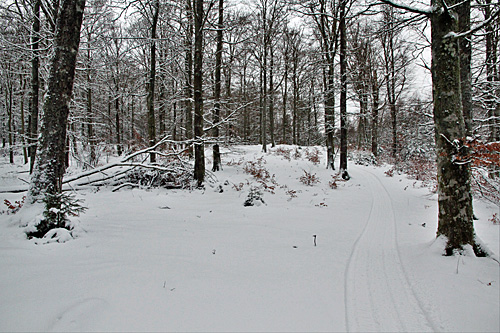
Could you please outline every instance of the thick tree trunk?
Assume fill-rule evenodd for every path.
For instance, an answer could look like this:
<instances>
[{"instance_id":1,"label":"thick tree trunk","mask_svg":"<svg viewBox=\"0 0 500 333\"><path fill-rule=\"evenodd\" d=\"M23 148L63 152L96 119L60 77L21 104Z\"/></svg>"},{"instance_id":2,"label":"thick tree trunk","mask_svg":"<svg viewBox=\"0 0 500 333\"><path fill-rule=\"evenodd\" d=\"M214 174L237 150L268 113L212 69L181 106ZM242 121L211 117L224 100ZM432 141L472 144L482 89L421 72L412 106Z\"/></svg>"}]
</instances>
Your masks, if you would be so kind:
<instances>
[{"instance_id":1,"label":"thick tree trunk","mask_svg":"<svg viewBox=\"0 0 500 333\"><path fill-rule=\"evenodd\" d=\"M194 0L194 32L195 36L194 49L194 74L193 79L194 101L194 134L196 142L195 145L195 154L194 179L197 180L197 185L200 187L204 181L205 171L204 145L202 140L204 135L203 126L203 105L202 82L203 49L203 22L204 18L203 7L203 0Z\"/></svg>"},{"instance_id":2,"label":"thick tree trunk","mask_svg":"<svg viewBox=\"0 0 500 333\"><path fill-rule=\"evenodd\" d=\"M80 32L85 4L85 0L63 0L59 14L56 27L54 54L52 60L47 93L44 104L44 108L39 145L39 149L31 179L27 202L33 203L45 194L57 194L61 192L62 186L62 180L65 170L64 166L66 142L66 135L69 111L69 106L71 98L76 64L76 60L80 39Z\"/></svg>"},{"instance_id":3,"label":"thick tree trunk","mask_svg":"<svg viewBox=\"0 0 500 333\"><path fill-rule=\"evenodd\" d=\"M460 75L460 60L459 43L457 39L449 37L450 33L458 31L457 15L443 8L441 1L433 0L432 5L437 9L431 17L433 98L438 177L438 202L439 208L438 217L439 221L437 234L446 236L448 240L446 251L451 255L453 250L460 249L467 244L474 245L474 234L472 210L472 199L470 190L469 169L468 164L458 163L456 158L465 153L460 146L466 136L466 131L462 109ZM459 0L447 4L452 7Z\"/></svg>"}]
</instances>

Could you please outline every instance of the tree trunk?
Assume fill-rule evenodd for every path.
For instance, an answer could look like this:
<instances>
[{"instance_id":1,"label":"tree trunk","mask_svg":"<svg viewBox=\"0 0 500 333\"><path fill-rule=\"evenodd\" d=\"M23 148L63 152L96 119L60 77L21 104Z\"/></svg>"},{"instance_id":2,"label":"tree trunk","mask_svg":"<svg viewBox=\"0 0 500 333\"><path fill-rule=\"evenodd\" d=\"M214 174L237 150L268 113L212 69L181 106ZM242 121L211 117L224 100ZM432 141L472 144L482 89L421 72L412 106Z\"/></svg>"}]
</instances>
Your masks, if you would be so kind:
<instances>
[{"instance_id":1,"label":"tree trunk","mask_svg":"<svg viewBox=\"0 0 500 333\"><path fill-rule=\"evenodd\" d=\"M299 143L297 138L298 136L298 81L297 75L298 65L298 52L294 48L293 55L292 80L293 86L293 101L292 108L293 106L292 123L292 141L294 145L298 145Z\"/></svg>"},{"instance_id":2,"label":"tree trunk","mask_svg":"<svg viewBox=\"0 0 500 333\"><path fill-rule=\"evenodd\" d=\"M115 132L116 136L117 152L118 156L121 156L122 152L121 138L120 121L121 123L120 116L120 102L118 94L115 98Z\"/></svg>"},{"instance_id":3,"label":"tree trunk","mask_svg":"<svg viewBox=\"0 0 500 333\"><path fill-rule=\"evenodd\" d=\"M261 130L262 132L262 148L263 152L267 152L267 111L268 102L267 89L267 33L264 29L264 35L263 56L262 69L263 75L262 73L263 78L262 83L262 126Z\"/></svg>"},{"instance_id":4,"label":"tree trunk","mask_svg":"<svg viewBox=\"0 0 500 333\"><path fill-rule=\"evenodd\" d=\"M203 23L204 19L203 6L203 0L194 0L194 32L195 36L194 49L194 74L193 79L194 101L194 122L195 150L194 178L197 182L198 187L201 187L203 182L204 182L205 170L204 145L202 140L204 135L203 126L203 105L202 82L203 49Z\"/></svg>"},{"instance_id":5,"label":"tree trunk","mask_svg":"<svg viewBox=\"0 0 500 333\"><path fill-rule=\"evenodd\" d=\"M88 81L87 94L86 112L87 114L87 133L90 149L90 153L89 164L93 167L97 166L96 145L96 141L93 124L94 120L92 112L92 89Z\"/></svg>"},{"instance_id":6,"label":"tree trunk","mask_svg":"<svg viewBox=\"0 0 500 333\"><path fill-rule=\"evenodd\" d=\"M154 0L153 7L154 5L154 11L152 20L151 35L151 54L150 59L151 63L150 74L148 89L147 105L148 109L148 133L149 145L152 146L156 143L156 126L154 104L155 87L156 67L156 33L160 7L159 0ZM156 154L152 152L150 154L150 162L155 164L156 160Z\"/></svg>"},{"instance_id":7,"label":"tree trunk","mask_svg":"<svg viewBox=\"0 0 500 333\"><path fill-rule=\"evenodd\" d=\"M346 55L347 47L346 24L346 11L347 0L341 0L340 5L340 21L339 25L340 33L340 72L341 82L340 105L341 126L340 151L340 168L343 178L349 178L347 171L347 70L347 59Z\"/></svg>"},{"instance_id":8,"label":"tree trunk","mask_svg":"<svg viewBox=\"0 0 500 333\"><path fill-rule=\"evenodd\" d=\"M392 138L391 155L396 161L398 157L397 123L396 91L395 55L394 54L394 9L389 5L385 10L384 15L386 21L385 25L384 42L384 57L386 77L387 100L388 101L391 119L391 134Z\"/></svg>"},{"instance_id":9,"label":"tree trunk","mask_svg":"<svg viewBox=\"0 0 500 333\"><path fill-rule=\"evenodd\" d=\"M287 48L284 55L285 59L284 64L284 79L283 92L283 96L282 123L282 143L285 144L287 143L286 130L288 125L287 118L287 103L288 81L288 66L289 68L288 61L288 50Z\"/></svg>"},{"instance_id":10,"label":"tree trunk","mask_svg":"<svg viewBox=\"0 0 500 333\"><path fill-rule=\"evenodd\" d=\"M30 173L34 172L33 171L36 155L37 148L38 128L39 106L39 64L40 60L39 55L40 12L41 0L34 0L33 14L32 35L31 39L32 45L31 75L31 89L30 104L31 108L29 117L28 130L28 151L30 158Z\"/></svg>"},{"instance_id":11,"label":"tree trunk","mask_svg":"<svg viewBox=\"0 0 500 333\"><path fill-rule=\"evenodd\" d=\"M218 124L220 121L220 112L221 106L220 102L221 98L221 72L222 62L223 40L223 0L219 0L219 5L218 12L219 10L217 37L216 54L215 75L214 100L215 98L214 107L214 116L213 121L215 125L213 132L213 136L218 139L219 135L219 128ZM220 156L219 147L216 143L213 148L213 166L212 171L218 171L220 167L221 160Z\"/></svg>"},{"instance_id":12,"label":"tree trunk","mask_svg":"<svg viewBox=\"0 0 500 333\"><path fill-rule=\"evenodd\" d=\"M20 120L21 126L20 130L21 140L23 148L23 152L24 164L28 164L28 154L26 146L26 139L25 118L25 114L24 105L25 97L26 81L24 77L24 75L20 75L20 85L21 89L20 106Z\"/></svg>"},{"instance_id":13,"label":"tree trunk","mask_svg":"<svg viewBox=\"0 0 500 333\"><path fill-rule=\"evenodd\" d=\"M437 234L446 236L448 240L446 251L448 255L452 255L454 250L461 249L467 244L474 245L474 234L472 210L472 199L470 190L469 169L468 164L456 163L457 158L466 152L459 146L464 139L466 132L461 101L460 72L460 60L459 43L457 39L448 37L450 33L458 32L458 24L456 14L444 8L440 0L432 0L432 4L437 10L431 15L432 61L432 70L435 130L438 177L438 229ZM447 5L452 6L459 1L452 1Z\"/></svg>"},{"instance_id":14,"label":"tree trunk","mask_svg":"<svg viewBox=\"0 0 500 333\"><path fill-rule=\"evenodd\" d=\"M270 131L270 135L271 147L273 148L275 147L274 128L274 85L273 81L274 73L274 54L273 49L271 44L270 46L270 64L269 87L269 117Z\"/></svg>"},{"instance_id":15,"label":"tree trunk","mask_svg":"<svg viewBox=\"0 0 500 333\"><path fill-rule=\"evenodd\" d=\"M185 118L186 122L185 126L186 130L186 139L194 139L193 130L193 84L192 80L193 76L193 40L192 42L193 34L193 15L192 0L186 0L186 10L187 22L185 44L185 50L186 54L185 59ZM190 155L192 152L190 149Z\"/></svg>"},{"instance_id":16,"label":"tree trunk","mask_svg":"<svg viewBox=\"0 0 500 333\"><path fill-rule=\"evenodd\" d=\"M486 103L488 112L490 136L489 141L495 142L500 140L500 104L498 101L499 97L497 94L498 84L500 80L499 74L497 69L498 57L497 53L498 46L498 42L495 37L495 27L493 22L485 28L486 36L486 57L485 61L486 65L486 76L487 80L486 93ZM489 19L492 15L491 10L491 0L486 0L486 5L484 10L485 20Z\"/></svg>"},{"instance_id":17,"label":"tree trunk","mask_svg":"<svg viewBox=\"0 0 500 333\"><path fill-rule=\"evenodd\" d=\"M379 104L379 87L378 82L377 73L376 69L373 69L372 74L372 128L371 149L372 153L376 158L378 155L378 126L379 118L378 114Z\"/></svg>"},{"instance_id":18,"label":"tree trunk","mask_svg":"<svg viewBox=\"0 0 500 333\"><path fill-rule=\"evenodd\" d=\"M12 126L13 118L12 110L13 108L13 86L12 88L13 82L8 81L7 85L6 94L6 102L5 104L7 108L8 122L8 131L9 153L9 161L12 165L14 163L13 142L13 124Z\"/></svg>"},{"instance_id":19,"label":"tree trunk","mask_svg":"<svg viewBox=\"0 0 500 333\"><path fill-rule=\"evenodd\" d=\"M56 28L54 54L52 60L47 93L44 104L44 108L39 145L39 150L31 179L27 202L33 203L45 194L54 195L60 193L62 189L62 181L65 170L64 165L66 142L66 136L70 102L71 98L76 64L76 60L80 39L80 32L85 4L85 0L63 0L61 6Z\"/></svg>"}]
</instances>

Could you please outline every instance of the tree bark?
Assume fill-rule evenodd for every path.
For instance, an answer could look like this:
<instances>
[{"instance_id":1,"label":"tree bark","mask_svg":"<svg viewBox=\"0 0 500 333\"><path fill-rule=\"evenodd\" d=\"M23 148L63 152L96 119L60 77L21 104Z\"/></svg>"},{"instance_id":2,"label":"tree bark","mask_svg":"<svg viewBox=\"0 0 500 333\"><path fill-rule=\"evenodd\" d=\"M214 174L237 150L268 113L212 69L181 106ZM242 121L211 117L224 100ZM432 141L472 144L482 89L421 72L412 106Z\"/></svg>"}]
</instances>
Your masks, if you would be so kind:
<instances>
[{"instance_id":1,"label":"tree bark","mask_svg":"<svg viewBox=\"0 0 500 333\"><path fill-rule=\"evenodd\" d=\"M443 7L442 2L438 0L432 0L432 4L436 9L431 16L432 60L432 69L435 129L438 176L438 226L437 235L445 235L448 240L446 248L447 254L451 255L455 249L461 250L465 244L475 245L474 236L472 205L472 199L470 190L469 169L468 164L458 163L460 156L466 153L460 147L466 135L466 129L463 115L460 76L460 55L459 41L449 34L458 31L458 23L456 13ZM461 0L457 0L447 4L451 7Z\"/></svg>"},{"instance_id":2,"label":"tree bark","mask_svg":"<svg viewBox=\"0 0 500 333\"><path fill-rule=\"evenodd\" d=\"M287 143L286 130L288 125L287 118L287 103L288 81L288 67L289 69L288 60L289 62L288 53L288 44L287 47L284 53L284 74L283 95L283 100L282 105L283 103L282 116L282 143L285 144Z\"/></svg>"},{"instance_id":3,"label":"tree bark","mask_svg":"<svg viewBox=\"0 0 500 333\"><path fill-rule=\"evenodd\" d=\"M497 100L500 98L497 94L500 79L497 67L498 59L498 41L495 37L495 29L493 21L491 24L487 26L485 30L486 34L486 60L485 58L487 82L486 87L486 103L488 112L490 136L489 140L493 142L500 140L500 104ZM491 0L486 0L486 5L484 11L485 20L489 19L492 15L491 8L492 5Z\"/></svg>"},{"instance_id":4,"label":"tree bark","mask_svg":"<svg viewBox=\"0 0 500 333\"><path fill-rule=\"evenodd\" d=\"M372 78L371 76L372 84L372 126L371 149L372 153L376 158L378 155L378 126L379 118L378 114L379 104L379 88L377 74L377 70L373 68L372 73Z\"/></svg>"},{"instance_id":5,"label":"tree bark","mask_svg":"<svg viewBox=\"0 0 500 333\"><path fill-rule=\"evenodd\" d=\"M40 12L41 0L34 0L33 13L32 35L31 39L32 45L31 76L31 87L30 106L31 106L28 125L28 152L30 159L30 173L34 172L33 171L36 155L37 147L39 109L39 64L40 60L39 55Z\"/></svg>"},{"instance_id":6,"label":"tree bark","mask_svg":"<svg viewBox=\"0 0 500 333\"><path fill-rule=\"evenodd\" d=\"M267 17L266 11L264 11L263 18L264 29L263 34L263 48L262 73L263 78L262 83L262 106L261 104L262 112L262 126L261 130L262 134L262 148L263 152L267 152L267 108L268 104L267 87L267 67L268 45L268 34L266 21Z\"/></svg>"},{"instance_id":7,"label":"tree bark","mask_svg":"<svg viewBox=\"0 0 500 333\"><path fill-rule=\"evenodd\" d=\"M274 74L274 54L273 49L271 44L270 47L270 66L269 89L269 113L270 135L271 147L273 148L275 147L274 124L274 84L273 80Z\"/></svg>"},{"instance_id":8,"label":"tree bark","mask_svg":"<svg viewBox=\"0 0 500 333\"><path fill-rule=\"evenodd\" d=\"M347 70L347 62L346 55L347 47L346 24L346 10L347 0L341 0L340 5L340 21L339 25L340 33L340 72L341 82L340 105L341 126L340 151L340 169L343 173L342 177L348 178L347 169Z\"/></svg>"},{"instance_id":9,"label":"tree bark","mask_svg":"<svg viewBox=\"0 0 500 333\"><path fill-rule=\"evenodd\" d=\"M216 53L215 76L214 99L215 99L214 106L214 116L213 121L216 126L214 127L213 132L213 136L218 139L219 135L219 128L218 124L220 120L221 101L221 73L222 63L223 41L223 20L224 2L223 0L219 0L218 11L218 17L217 38ZM212 171L218 171L220 168L221 159L220 156L219 147L216 143L213 148L213 166Z\"/></svg>"},{"instance_id":10,"label":"tree bark","mask_svg":"<svg viewBox=\"0 0 500 333\"><path fill-rule=\"evenodd\" d=\"M149 145L152 146L156 143L156 126L154 104L155 87L156 67L156 33L159 14L160 7L159 0L155 0L153 4L154 8L151 31L151 54L150 59L151 63L150 74L148 89L147 103L148 111L148 133ZM155 164L156 160L156 154L152 152L150 154L150 162Z\"/></svg>"},{"instance_id":11,"label":"tree bark","mask_svg":"<svg viewBox=\"0 0 500 333\"><path fill-rule=\"evenodd\" d=\"M63 0L59 14L56 27L54 54L52 60L47 93L44 104L44 108L39 145L39 149L31 179L27 202L33 203L45 194L57 194L61 192L62 186L62 180L65 170L64 166L69 105L71 98L76 64L76 60L80 39L80 32L85 4L85 0Z\"/></svg>"},{"instance_id":12,"label":"tree bark","mask_svg":"<svg viewBox=\"0 0 500 333\"><path fill-rule=\"evenodd\" d=\"M202 138L204 134L203 127L203 108L202 79L203 51L203 22L204 18L203 5L203 0L194 0L194 32L195 36L194 49L194 74L193 79L194 101L194 122L195 150L194 178L197 182L198 187L201 187L204 181L205 171L204 144Z\"/></svg>"},{"instance_id":13,"label":"tree bark","mask_svg":"<svg viewBox=\"0 0 500 333\"><path fill-rule=\"evenodd\" d=\"M185 118L186 122L185 126L186 130L186 139L194 139L193 132L193 84L192 80L193 76L193 40L192 42L193 34L193 15L192 0L186 0L186 10L187 22L185 42L185 50L186 54L185 59ZM189 152L192 154L192 151Z\"/></svg>"}]
</instances>

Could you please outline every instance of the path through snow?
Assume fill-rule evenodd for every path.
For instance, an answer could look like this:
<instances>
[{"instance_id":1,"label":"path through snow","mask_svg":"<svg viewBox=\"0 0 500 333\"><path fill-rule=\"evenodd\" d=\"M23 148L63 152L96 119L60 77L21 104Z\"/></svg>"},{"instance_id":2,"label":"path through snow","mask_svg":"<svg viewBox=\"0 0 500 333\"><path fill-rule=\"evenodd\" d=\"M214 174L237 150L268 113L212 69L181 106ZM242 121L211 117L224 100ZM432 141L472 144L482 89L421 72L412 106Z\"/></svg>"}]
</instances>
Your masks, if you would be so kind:
<instances>
[{"instance_id":1,"label":"path through snow","mask_svg":"<svg viewBox=\"0 0 500 333\"><path fill-rule=\"evenodd\" d=\"M355 243L346 268L345 279L346 330L351 331L413 331L426 332L434 330L411 287L401 261L398 245L394 212L390 195L378 177L365 169L355 168L363 177L372 194L373 200L371 206L370 213L363 230Z\"/></svg>"}]
</instances>

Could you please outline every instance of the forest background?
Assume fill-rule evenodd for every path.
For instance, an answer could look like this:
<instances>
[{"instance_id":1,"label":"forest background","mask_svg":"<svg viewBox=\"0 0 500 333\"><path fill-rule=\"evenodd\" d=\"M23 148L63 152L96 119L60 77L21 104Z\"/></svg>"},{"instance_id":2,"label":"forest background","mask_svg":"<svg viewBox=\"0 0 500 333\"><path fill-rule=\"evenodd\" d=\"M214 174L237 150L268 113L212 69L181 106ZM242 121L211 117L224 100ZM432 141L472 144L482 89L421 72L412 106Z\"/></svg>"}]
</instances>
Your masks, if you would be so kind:
<instances>
[{"instance_id":1,"label":"forest background","mask_svg":"<svg viewBox=\"0 0 500 333\"><path fill-rule=\"evenodd\" d=\"M435 127L432 98L423 78L431 66L429 59L429 25L423 3L413 2L403 6L362 1L295 1L267 0L244 2L156 1L87 1L80 36L80 46L68 121L65 163L89 170L103 166L115 156L125 156L119 166L143 167L169 173L168 187L191 186L192 165L189 160L194 156L194 177L199 187L205 179L204 144L262 144L263 151L276 144L314 145L325 144L327 148L327 167L333 168L335 158L340 150L340 170L347 171L347 151L360 150L370 152L372 161L388 161L402 171L433 179L435 172ZM60 2L36 1L9 1L1 6L1 130L3 150L12 164L18 155L33 168L40 125L42 97L48 88L51 56L55 53L53 45ZM499 32L498 4L487 1L469 2L470 23L462 29L469 45L461 48L460 53L471 58L470 77L461 81L470 83L469 96L463 99L465 123L467 130L464 146L472 151L464 158L472 167L472 185L475 193L495 203L499 202L498 168L499 114ZM149 154L149 166L134 159ZM221 166L214 147L214 172Z\"/></svg>"}]
</instances>

